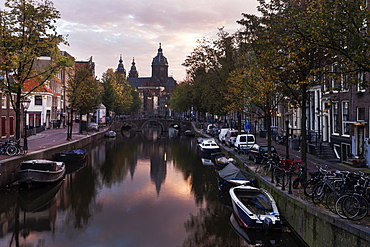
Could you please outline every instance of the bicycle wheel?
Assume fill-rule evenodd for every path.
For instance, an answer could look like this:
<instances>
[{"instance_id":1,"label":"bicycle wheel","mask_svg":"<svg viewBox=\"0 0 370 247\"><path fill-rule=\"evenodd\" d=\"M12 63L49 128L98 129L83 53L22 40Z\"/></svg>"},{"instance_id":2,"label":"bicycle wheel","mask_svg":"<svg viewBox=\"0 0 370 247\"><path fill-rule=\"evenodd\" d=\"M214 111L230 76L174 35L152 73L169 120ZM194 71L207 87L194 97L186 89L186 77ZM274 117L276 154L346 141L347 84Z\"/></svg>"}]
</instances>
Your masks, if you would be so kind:
<instances>
[{"instance_id":1,"label":"bicycle wheel","mask_svg":"<svg viewBox=\"0 0 370 247\"><path fill-rule=\"evenodd\" d=\"M11 145L7 147L6 152L7 155L12 156L16 155L18 152L18 148L16 146L12 145Z\"/></svg>"},{"instance_id":2,"label":"bicycle wheel","mask_svg":"<svg viewBox=\"0 0 370 247\"><path fill-rule=\"evenodd\" d=\"M343 194L338 191L332 191L326 198L326 205L329 210L334 213L336 213L336 211L335 206L337 201Z\"/></svg>"},{"instance_id":3,"label":"bicycle wheel","mask_svg":"<svg viewBox=\"0 0 370 247\"><path fill-rule=\"evenodd\" d=\"M317 186L314 190L312 194L312 200L314 204L318 204L322 202L331 191L331 189L325 184L320 185L322 186Z\"/></svg>"},{"instance_id":4,"label":"bicycle wheel","mask_svg":"<svg viewBox=\"0 0 370 247\"><path fill-rule=\"evenodd\" d=\"M312 193L313 193L315 186L319 183L316 181L311 179L305 182L307 183L304 183L303 188L304 188L304 192L305 196L312 197Z\"/></svg>"},{"instance_id":5,"label":"bicycle wheel","mask_svg":"<svg viewBox=\"0 0 370 247\"><path fill-rule=\"evenodd\" d=\"M276 179L277 184L285 187L288 185L288 177L286 175L285 170L277 168L277 169L274 170L274 175Z\"/></svg>"},{"instance_id":6,"label":"bicycle wheel","mask_svg":"<svg viewBox=\"0 0 370 247\"><path fill-rule=\"evenodd\" d=\"M340 197L339 197L336 202L335 206L335 210L338 215L342 218L347 219L347 216L344 215L343 210L342 202L345 198L349 196L350 195L344 195Z\"/></svg>"},{"instance_id":7,"label":"bicycle wheel","mask_svg":"<svg viewBox=\"0 0 370 247\"><path fill-rule=\"evenodd\" d=\"M367 201L363 196L359 195L350 195L343 199L341 206L342 204L342 211L344 215L348 218L352 220L360 220L364 218L367 214L368 212L368 205Z\"/></svg>"},{"instance_id":8,"label":"bicycle wheel","mask_svg":"<svg viewBox=\"0 0 370 247\"><path fill-rule=\"evenodd\" d=\"M263 169L264 169L264 173L267 174L269 173L272 165L271 166L271 161L270 163L269 161L265 163Z\"/></svg>"}]
</instances>

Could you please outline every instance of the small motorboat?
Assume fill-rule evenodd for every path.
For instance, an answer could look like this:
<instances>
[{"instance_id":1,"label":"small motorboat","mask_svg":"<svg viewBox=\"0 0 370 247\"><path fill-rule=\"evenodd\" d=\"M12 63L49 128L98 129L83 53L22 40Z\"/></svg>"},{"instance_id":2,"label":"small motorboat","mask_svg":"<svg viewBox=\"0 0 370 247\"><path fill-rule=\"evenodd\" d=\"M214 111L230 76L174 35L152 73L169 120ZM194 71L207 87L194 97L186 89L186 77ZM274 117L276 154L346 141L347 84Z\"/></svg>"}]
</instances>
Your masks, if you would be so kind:
<instances>
[{"instance_id":1,"label":"small motorboat","mask_svg":"<svg viewBox=\"0 0 370 247\"><path fill-rule=\"evenodd\" d=\"M195 133L193 131L189 130L185 130L184 133L184 135L190 137L194 137L195 135Z\"/></svg>"},{"instance_id":2,"label":"small motorboat","mask_svg":"<svg viewBox=\"0 0 370 247\"><path fill-rule=\"evenodd\" d=\"M114 131L109 131L107 132L106 132L104 136L107 137L116 137L116 132Z\"/></svg>"},{"instance_id":3,"label":"small motorboat","mask_svg":"<svg viewBox=\"0 0 370 247\"><path fill-rule=\"evenodd\" d=\"M201 142L198 146L199 146L199 153L202 159L203 158L210 159L210 161L212 157L212 153L216 153L221 151L221 150L219 146L215 141L213 138L211 139L206 139Z\"/></svg>"},{"instance_id":4,"label":"small motorboat","mask_svg":"<svg viewBox=\"0 0 370 247\"><path fill-rule=\"evenodd\" d=\"M84 149L76 149L69 151L56 153L52 156L52 160L56 161L60 161L66 163L68 166L68 164L77 163L81 163L85 161L87 156L87 151Z\"/></svg>"},{"instance_id":5,"label":"small motorboat","mask_svg":"<svg viewBox=\"0 0 370 247\"><path fill-rule=\"evenodd\" d=\"M249 229L245 229L245 228L240 226L238 222L235 218L234 214L231 214L230 219L230 223L232 227L238 235L244 239L248 244L248 246L281 246L279 245L281 238L281 233L279 232L272 232L268 234L267 234L262 230Z\"/></svg>"},{"instance_id":6,"label":"small motorboat","mask_svg":"<svg viewBox=\"0 0 370 247\"><path fill-rule=\"evenodd\" d=\"M225 187L229 189L232 187L243 185L247 185L256 186L256 182L255 177L251 174L247 172L240 169L230 162L229 164L222 169L218 171L219 179L219 186L221 187Z\"/></svg>"},{"instance_id":7,"label":"small motorboat","mask_svg":"<svg viewBox=\"0 0 370 247\"><path fill-rule=\"evenodd\" d=\"M19 175L21 176L19 181L21 185L26 185L29 189L35 185L39 185L52 183L62 179L64 175L66 170L65 163L63 162L47 160L42 159L34 160L23 161L20 165Z\"/></svg>"},{"instance_id":8,"label":"small motorboat","mask_svg":"<svg viewBox=\"0 0 370 247\"><path fill-rule=\"evenodd\" d=\"M231 187L229 191L231 198L232 205L234 214L235 214L243 227L249 229L262 229L266 232L270 232L272 230L278 230L282 228L281 224L280 215L275 201L269 192L262 188L258 188L246 185L240 185L242 186Z\"/></svg>"},{"instance_id":9,"label":"small motorboat","mask_svg":"<svg viewBox=\"0 0 370 247\"><path fill-rule=\"evenodd\" d=\"M215 169L218 170L220 170L224 168L229 164L236 164L236 160L232 158L227 156L224 154L220 154L215 157L214 158Z\"/></svg>"}]
</instances>

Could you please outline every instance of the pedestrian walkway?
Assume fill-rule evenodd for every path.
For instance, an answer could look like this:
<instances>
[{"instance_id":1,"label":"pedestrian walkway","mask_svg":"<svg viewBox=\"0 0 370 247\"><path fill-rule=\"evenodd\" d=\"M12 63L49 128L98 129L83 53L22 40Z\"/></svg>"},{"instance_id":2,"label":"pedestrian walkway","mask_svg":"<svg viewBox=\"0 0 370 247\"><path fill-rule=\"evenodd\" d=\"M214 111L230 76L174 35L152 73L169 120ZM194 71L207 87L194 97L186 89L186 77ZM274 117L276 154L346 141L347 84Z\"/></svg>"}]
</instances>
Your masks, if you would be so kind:
<instances>
[{"instance_id":1,"label":"pedestrian walkway","mask_svg":"<svg viewBox=\"0 0 370 247\"><path fill-rule=\"evenodd\" d=\"M35 135L30 136L27 138L28 148L28 153L34 152L49 148L55 146L76 141L85 137L92 134L97 132L87 132L83 134L79 133L79 124L74 124L72 130L72 138L69 140L67 140L67 127L65 128L48 129L39 133ZM6 155L0 155L0 161L1 163L8 159L13 157ZM102 131L106 131L106 127L99 130ZM21 143L22 144L24 140L22 138Z\"/></svg>"}]
</instances>

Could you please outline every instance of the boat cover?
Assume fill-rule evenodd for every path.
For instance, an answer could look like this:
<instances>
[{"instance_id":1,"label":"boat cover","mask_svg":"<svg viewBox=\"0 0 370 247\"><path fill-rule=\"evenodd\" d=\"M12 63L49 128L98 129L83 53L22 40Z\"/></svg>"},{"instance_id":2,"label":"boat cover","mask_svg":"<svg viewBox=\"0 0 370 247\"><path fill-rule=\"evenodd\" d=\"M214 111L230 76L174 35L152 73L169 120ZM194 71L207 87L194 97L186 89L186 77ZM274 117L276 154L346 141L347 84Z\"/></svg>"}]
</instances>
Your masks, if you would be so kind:
<instances>
[{"instance_id":1,"label":"boat cover","mask_svg":"<svg viewBox=\"0 0 370 247\"><path fill-rule=\"evenodd\" d=\"M254 179L253 175L241 170L237 167L231 163L228 164L228 165L223 168L223 169L218 171L219 176L225 180L236 179L254 180Z\"/></svg>"}]
</instances>

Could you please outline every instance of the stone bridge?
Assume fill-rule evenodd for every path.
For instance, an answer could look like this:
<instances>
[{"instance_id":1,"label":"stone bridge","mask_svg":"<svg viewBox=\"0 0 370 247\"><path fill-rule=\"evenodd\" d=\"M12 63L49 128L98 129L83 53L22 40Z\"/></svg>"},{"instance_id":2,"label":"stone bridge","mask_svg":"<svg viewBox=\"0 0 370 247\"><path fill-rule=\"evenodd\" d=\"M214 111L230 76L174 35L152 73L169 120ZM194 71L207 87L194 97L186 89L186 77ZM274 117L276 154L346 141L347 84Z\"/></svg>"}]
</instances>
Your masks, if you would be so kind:
<instances>
[{"instance_id":1,"label":"stone bridge","mask_svg":"<svg viewBox=\"0 0 370 247\"><path fill-rule=\"evenodd\" d=\"M181 132L184 132L186 130L190 130L191 128L191 122L189 121L178 120L161 118L139 118L137 119L131 119L115 120L113 124L111 125L111 129L117 132L120 132L126 130L131 130L140 132L144 129L142 128L153 127L159 127L161 128L161 132L168 132L169 128L173 128L177 129Z\"/></svg>"}]
</instances>

